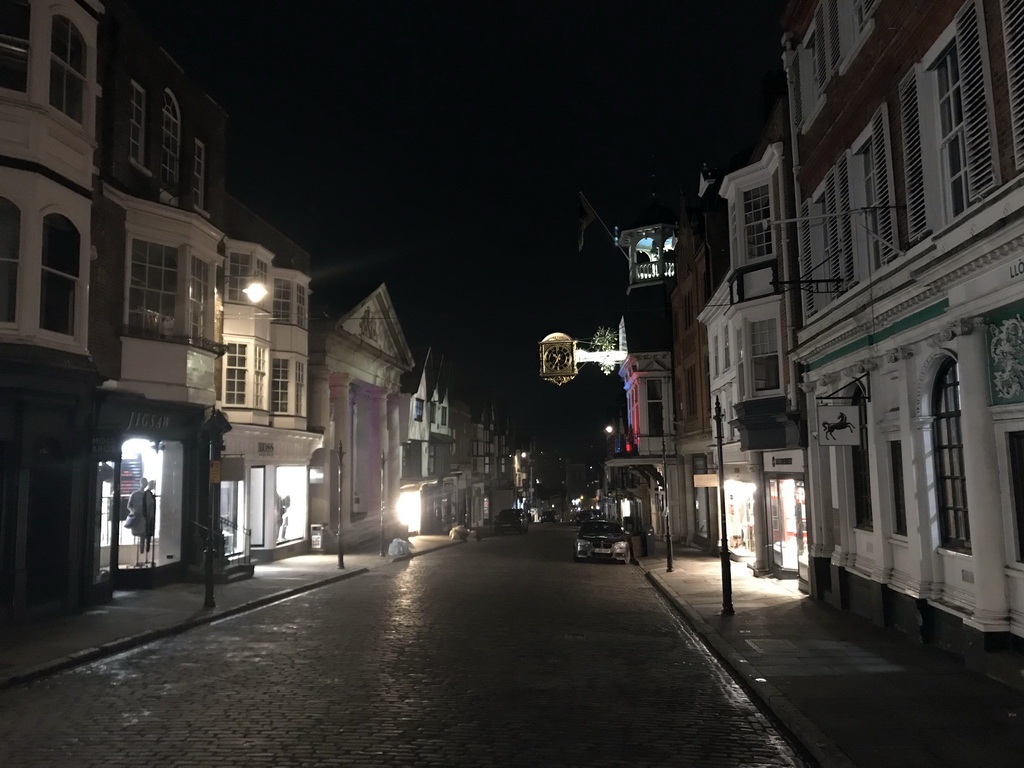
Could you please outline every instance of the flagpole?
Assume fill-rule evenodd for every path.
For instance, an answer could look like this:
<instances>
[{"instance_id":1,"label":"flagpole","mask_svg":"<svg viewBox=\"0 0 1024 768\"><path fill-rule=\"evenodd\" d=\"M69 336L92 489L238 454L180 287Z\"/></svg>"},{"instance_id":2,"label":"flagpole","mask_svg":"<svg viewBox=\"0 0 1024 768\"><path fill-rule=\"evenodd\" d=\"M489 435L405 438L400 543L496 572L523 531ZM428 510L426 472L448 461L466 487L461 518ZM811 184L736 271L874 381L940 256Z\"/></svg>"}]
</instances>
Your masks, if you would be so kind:
<instances>
[{"instance_id":1,"label":"flagpole","mask_svg":"<svg viewBox=\"0 0 1024 768\"><path fill-rule=\"evenodd\" d=\"M616 241L615 237L609 229L603 220L596 211L583 193L579 191L579 197L588 210L601 225L613 243L615 243L626 259L629 260L629 256L626 250L621 247Z\"/></svg>"}]
</instances>

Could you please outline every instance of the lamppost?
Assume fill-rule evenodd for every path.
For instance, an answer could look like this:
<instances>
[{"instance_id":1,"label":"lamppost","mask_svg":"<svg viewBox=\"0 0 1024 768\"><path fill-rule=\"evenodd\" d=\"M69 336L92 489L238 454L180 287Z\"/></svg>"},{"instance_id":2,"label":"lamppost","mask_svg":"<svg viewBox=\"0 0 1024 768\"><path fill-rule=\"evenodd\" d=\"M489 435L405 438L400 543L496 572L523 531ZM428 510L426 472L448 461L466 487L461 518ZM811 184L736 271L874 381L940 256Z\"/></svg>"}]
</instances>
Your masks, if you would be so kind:
<instances>
[{"instance_id":1,"label":"lamppost","mask_svg":"<svg viewBox=\"0 0 1024 768\"><path fill-rule=\"evenodd\" d=\"M216 607L214 591L214 565L217 554L223 550L223 541L220 526L220 504L221 454L224 449L223 436L233 427L221 411L213 408L203 425L203 429L207 434L209 442L209 483L208 504L209 512L208 516L204 556L204 581L205 585L204 608L211 609Z\"/></svg>"},{"instance_id":2,"label":"lamppost","mask_svg":"<svg viewBox=\"0 0 1024 768\"><path fill-rule=\"evenodd\" d=\"M343 443L339 441L338 449L339 457L338 480L339 497L337 506L338 510L337 549L338 569L345 569L344 558L342 535L343 513L341 501L340 497L343 489L344 469L344 460L345 452L343 447ZM331 495L328 495L329 500Z\"/></svg>"},{"instance_id":3,"label":"lamppost","mask_svg":"<svg viewBox=\"0 0 1024 768\"><path fill-rule=\"evenodd\" d=\"M723 426L724 418L719 397L716 395L714 416L717 432L717 454L720 518L721 538L721 559L723 604L722 615L731 615L735 613L732 603L731 570L731 564L728 546L728 538L726 526L726 508L724 482L723 442Z\"/></svg>"},{"instance_id":4,"label":"lamppost","mask_svg":"<svg viewBox=\"0 0 1024 768\"><path fill-rule=\"evenodd\" d=\"M380 488L380 557L386 557L387 551L385 517L386 498L385 497L385 477L386 455L382 450L381 455Z\"/></svg>"},{"instance_id":5,"label":"lamppost","mask_svg":"<svg viewBox=\"0 0 1024 768\"><path fill-rule=\"evenodd\" d=\"M665 518L666 567L666 572L673 572L673 552L671 536L670 519L670 513L668 501L669 496L668 489L667 452L665 442L665 436L662 437L663 457L663 514Z\"/></svg>"}]
</instances>

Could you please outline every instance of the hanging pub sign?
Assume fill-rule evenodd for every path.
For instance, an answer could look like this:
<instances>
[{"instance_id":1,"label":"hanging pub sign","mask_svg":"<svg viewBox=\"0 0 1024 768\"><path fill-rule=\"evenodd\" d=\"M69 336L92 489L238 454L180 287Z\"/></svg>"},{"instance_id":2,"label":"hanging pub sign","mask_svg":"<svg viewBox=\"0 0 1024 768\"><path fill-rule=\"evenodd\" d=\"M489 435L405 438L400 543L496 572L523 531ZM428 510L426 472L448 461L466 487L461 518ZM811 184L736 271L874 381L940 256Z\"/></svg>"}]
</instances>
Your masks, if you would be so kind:
<instances>
[{"instance_id":1,"label":"hanging pub sign","mask_svg":"<svg viewBox=\"0 0 1024 768\"><path fill-rule=\"evenodd\" d=\"M848 405L834 406L818 406L817 410L819 426L817 433L818 442L822 445L851 446L860 445L860 408L856 405Z\"/></svg>"}]
</instances>

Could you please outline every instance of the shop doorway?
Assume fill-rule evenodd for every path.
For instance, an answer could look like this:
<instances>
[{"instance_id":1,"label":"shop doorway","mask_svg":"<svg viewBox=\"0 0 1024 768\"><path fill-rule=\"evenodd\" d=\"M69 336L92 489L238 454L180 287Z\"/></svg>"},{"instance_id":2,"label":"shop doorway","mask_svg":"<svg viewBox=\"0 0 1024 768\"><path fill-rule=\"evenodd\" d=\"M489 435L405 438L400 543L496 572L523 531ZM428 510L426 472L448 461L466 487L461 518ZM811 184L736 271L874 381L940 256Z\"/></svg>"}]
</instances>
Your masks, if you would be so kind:
<instances>
[{"instance_id":1,"label":"shop doorway","mask_svg":"<svg viewBox=\"0 0 1024 768\"><path fill-rule=\"evenodd\" d=\"M804 479L786 476L778 476L768 478L769 496L768 500L769 514L771 522L771 537L773 557L773 564L776 570L789 572L794 575L807 566L807 529Z\"/></svg>"},{"instance_id":2,"label":"shop doorway","mask_svg":"<svg viewBox=\"0 0 1024 768\"><path fill-rule=\"evenodd\" d=\"M92 583L99 584L115 577L115 587L152 586L152 580L139 580L129 575L180 564L183 532L184 446L178 441L158 441L145 438L132 438L122 442L120 458L99 461L94 465L95 475L93 565ZM119 585L116 578L117 573L126 575Z\"/></svg>"}]
</instances>

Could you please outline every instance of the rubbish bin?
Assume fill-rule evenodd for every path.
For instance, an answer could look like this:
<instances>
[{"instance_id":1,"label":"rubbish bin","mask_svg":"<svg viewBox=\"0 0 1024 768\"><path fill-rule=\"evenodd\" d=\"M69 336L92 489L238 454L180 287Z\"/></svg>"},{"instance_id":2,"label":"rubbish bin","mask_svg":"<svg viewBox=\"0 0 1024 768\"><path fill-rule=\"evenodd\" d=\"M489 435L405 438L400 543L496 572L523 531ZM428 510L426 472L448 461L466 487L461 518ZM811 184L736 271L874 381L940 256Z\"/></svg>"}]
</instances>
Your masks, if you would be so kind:
<instances>
[{"instance_id":1,"label":"rubbish bin","mask_svg":"<svg viewBox=\"0 0 1024 768\"><path fill-rule=\"evenodd\" d=\"M644 550L644 555L649 557L655 555L656 536L653 528L648 527L644 534L643 544Z\"/></svg>"},{"instance_id":2,"label":"rubbish bin","mask_svg":"<svg viewBox=\"0 0 1024 768\"><path fill-rule=\"evenodd\" d=\"M324 553L326 550L326 540L327 526L322 524L310 524L310 551L313 553Z\"/></svg>"}]
</instances>

